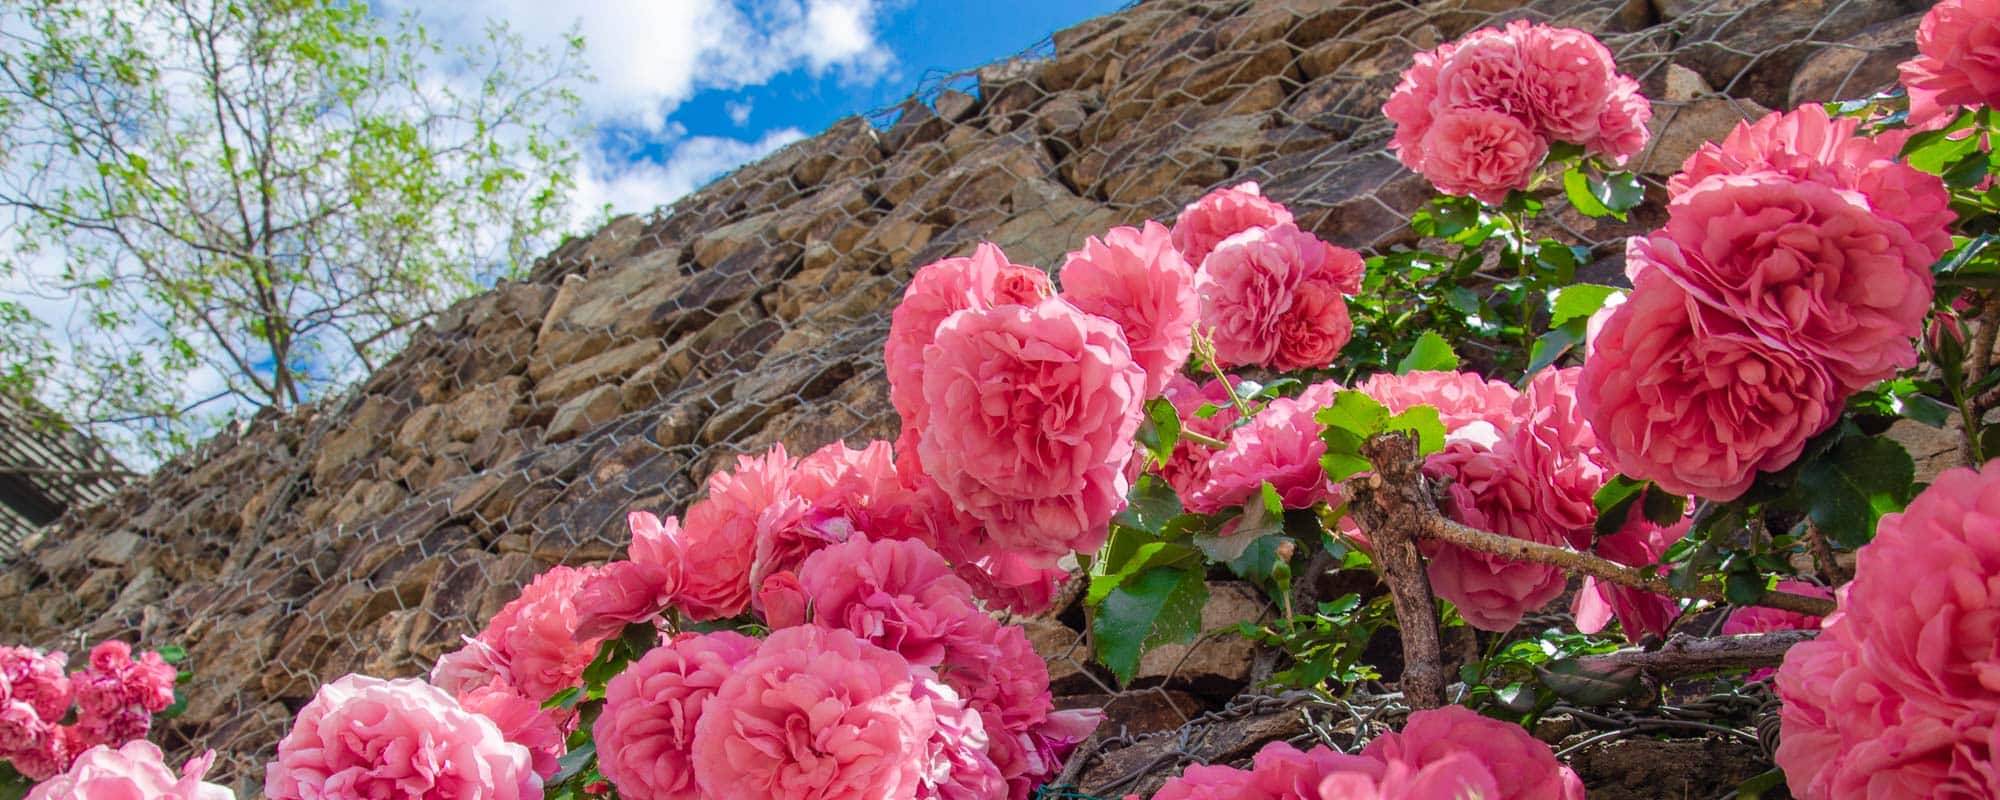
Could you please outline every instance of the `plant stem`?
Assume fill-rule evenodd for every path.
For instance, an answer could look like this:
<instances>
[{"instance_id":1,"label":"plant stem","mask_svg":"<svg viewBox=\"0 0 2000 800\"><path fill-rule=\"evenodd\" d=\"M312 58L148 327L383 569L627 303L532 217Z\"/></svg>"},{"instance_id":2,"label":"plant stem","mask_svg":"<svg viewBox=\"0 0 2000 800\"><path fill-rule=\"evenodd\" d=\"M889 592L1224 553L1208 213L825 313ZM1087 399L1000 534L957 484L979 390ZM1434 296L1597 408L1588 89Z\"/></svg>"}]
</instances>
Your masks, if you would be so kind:
<instances>
[{"instance_id":1,"label":"plant stem","mask_svg":"<svg viewBox=\"0 0 2000 800\"><path fill-rule=\"evenodd\" d=\"M1182 429L1179 436L1183 439L1197 443L1212 449L1219 450L1228 447L1227 443L1209 436L1193 431Z\"/></svg>"},{"instance_id":2,"label":"plant stem","mask_svg":"<svg viewBox=\"0 0 2000 800\"><path fill-rule=\"evenodd\" d=\"M1212 340L1203 332L1197 331L1193 342L1195 354L1216 377L1224 389L1231 402L1244 419L1252 416L1253 412L1248 405L1237 393L1234 386L1217 361Z\"/></svg>"}]
</instances>

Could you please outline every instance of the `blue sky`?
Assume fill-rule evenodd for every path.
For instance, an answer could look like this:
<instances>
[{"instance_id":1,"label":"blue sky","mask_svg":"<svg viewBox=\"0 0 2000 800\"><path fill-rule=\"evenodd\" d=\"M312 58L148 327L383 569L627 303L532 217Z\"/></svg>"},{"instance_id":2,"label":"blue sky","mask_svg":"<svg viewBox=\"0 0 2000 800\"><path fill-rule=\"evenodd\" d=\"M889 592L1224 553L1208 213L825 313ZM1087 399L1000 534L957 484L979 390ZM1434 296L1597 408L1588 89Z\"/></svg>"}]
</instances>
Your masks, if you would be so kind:
<instances>
[{"instance_id":1,"label":"blue sky","mask_svg":"<svg viewBox=\"0 0 2000 800\"><path fill-rule=\"evenodd\" d=\"M1021 0L1007 4L937 0L587 0L562 4L539 0L389 0L388 11L412 11L439 37L477 36L486 20L500 19L538 45L552 44L573 26L586 40L585 60L598 81L582 89L584 120L598 131L584 148L585 164L577 179L577 227L587 226L598 208L618 213L642 211L664 204L739 165L822 130L840 118L892 104L914 91L927 74L962 70L1015 54L1055 31L1121 7L1125 0Z\"/></svg>"}]
</instances>

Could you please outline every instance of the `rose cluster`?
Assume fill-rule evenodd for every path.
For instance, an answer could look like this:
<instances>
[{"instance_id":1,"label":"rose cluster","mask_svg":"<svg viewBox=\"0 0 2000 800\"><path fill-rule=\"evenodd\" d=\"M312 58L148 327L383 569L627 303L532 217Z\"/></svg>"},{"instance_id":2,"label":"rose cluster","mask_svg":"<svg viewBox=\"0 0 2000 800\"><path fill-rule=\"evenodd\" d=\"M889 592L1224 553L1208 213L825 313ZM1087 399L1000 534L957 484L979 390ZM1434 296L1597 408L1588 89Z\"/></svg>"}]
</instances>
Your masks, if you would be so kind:
<instances>
[{"instance_id":1,"label":"rose cluster","mask_svg":"<svg viewBox=\"0 0 2000 800\"><path fill-rule=\"evenodd\" d=\"M1847 395L1916 363L1914 344L1932 300L1932 263L1950 246L1948 198L1941 180L1900 163L1894 143L1857 136L1857 120L1833 118L1816 105L1741 125L1720 144L1703 145L1668 183L1671 199L1666 227L1628 242L1626 270L1635 288L1597 324L1579 393L1602 446L1621 472L1678 493L1728 501L1743 494L1761 471L1780 469L1798 458L1807 440L1835 423Z\"/></svg>"},{"instance_id":2,"label":"rose cluster","mask_svg":"<svg viewBox=\"0 0 2000 800\"><path fill-rule=\"evenodd\" d=\"M1180 373L1193 349L1196 330L1207 332L1218 364L1296 369L1327 366L1352 333L1344 297L1361 290L1362 258L1299 229L1287 208L1263 198L1254 182L1214 191L1186 208L1171 230L1156 223L1115 228L1068 255L1059 271L1060 289L1039 269L1011 263L995 246L982 245L969 257L945 259L919 268L895 313L884 353L893 401L903 421L895 465L921 521L905 534L934 545L985 598L1019 610L1041 609L1064 573L1054 567L1063 555L1100 546L1141 462L1133 444L1146 400L1185 395L1187 380Z\"/></svg>"},{"instance_id":3,"label":"rose cluster","mask_svg":"<svg viewBox=\"0 0 2000 800\"><path fill-rule=\"evenodd\" d=\"M66 771L36 785L27 795L27 800L234 800L235 793L226 787L202 781L215 756L212 750L186 763L178 777L165 765L163 752L151 742L135 740L116 748L100 744L80 754Z\"/></svg>"},{"instance_id":4,"label":"rose cluster","mask_svg":"<svg viewBox=\"0 0 2000 800\"><path fill-rule=\"evenodd\" d=\"M1515 21L1503 28L1480 29L1431 51L1418 53L1382 110L1397 126L1391 145L1401 162L1447 194L1473 196L1488 204L1501 204L1510 190L1525 189L1555 142L1569 143L1616 165L1645 149L1652 108L1633 78L1619 73L1609 50L1585 31Z\"/></svg>"},{"instance_id":5,"label":"rose cluster","mask_svg":"<svg viewBox=\"0 0 2000 800\"><path fill-rule=\"evenodd\" d=\"M1902 512L1883 515L1874 540L1858 551L1854 579L1837 593L1838 611L1825 619L1818 639L1792 647L1777 675L1782 725L1776 759L1795 795L1807 799L1862 797L1884 800L2000 796L2000 775L1992 767L2000 757L2000 592L1993 577L2000 574L2000 460L1977 471L1963 467L1943 473Z\"/></svg>"},{"instance_id":6,"label":"rose cluster","mask_svg":"<svg viewBox=\"0 0 2000 800\"><path fill-rule=\"evenodd\" d=\"M128 643L109 639L92 648L86 668L64 675L67 656L61 652L47 653L20 647L0 647L0 760L9 761L18 772L32 780L44 780L68 770L80 755L99 744L117 747L146 737L154 716L173 705L177 670L154 651L134 655ZM74 703L75 721L64 725Z\"/></svg>"},{"instance_id":7,"label":"rose cluster","mask_svg":"<svg viewBox=\"0 0 2000 800\"><path fill-rule=\"evenodd\" d=\"M1272 742L1256 753L1249 770L1222 766L1191 766L1156 792L1152 800L1431 800L1435 798L1479 798L1483 800L1582 800L1585 789L1576 774L1558 761L1548 747L1518 726L1490 719L1457 705L1413 713L1403 731L1384 734L1369 742L1358 755L1343 754L1321 745L1303 752L1284 742Z\"/></svg>"}]
</instances>

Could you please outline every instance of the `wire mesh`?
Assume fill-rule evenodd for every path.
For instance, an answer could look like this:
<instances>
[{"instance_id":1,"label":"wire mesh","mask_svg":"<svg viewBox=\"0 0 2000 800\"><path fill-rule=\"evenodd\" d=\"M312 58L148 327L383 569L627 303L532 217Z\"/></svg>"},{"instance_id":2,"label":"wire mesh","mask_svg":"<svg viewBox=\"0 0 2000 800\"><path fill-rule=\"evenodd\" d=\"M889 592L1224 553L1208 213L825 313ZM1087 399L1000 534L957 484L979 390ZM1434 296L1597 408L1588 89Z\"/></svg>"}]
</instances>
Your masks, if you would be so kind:
<instances>
[{"instance_id":1,"label":"wire mesh","mask_svg":"<svg viewBox=\"0 0 2000 800\"><path fill-rule=\"evenodd\" d=\"M1868 94L1891 85L1925 3L1878 0L1434 0L1430 2L1153 0L1061 32L1017 57L929 80L904 104L852 119L724 177L659 213L623 217L550 253L529 276L460 303L358 388L288 416L264 415L193 450L102 504L72 513L0 575L0 640L78 651L106 636L186 646L195 675L188 711L154 736L177 757L216 748L216 779L257 797L265 760L317 683L351 671L394 677L421 673L550 564L600 562L622 547L627 509L680 513L712 471L777 442L800 454L830 442L895 438L880 354L891 310L916 266L995 240L1017 262L1054 267L1089 234L1172 214L1210 188L1253 179L1323 238L1370 253L1412 244L1405 222L1430 189L1384 150L1391 129L1378 112L1410 56L1484 25L1526 18L1598 32L1655 103L1654 146L1636 162L1655 193L1688 151L1767 109ZM1148 655L1133 686L1119 687L1090 659L1077 611L1022 621L1049 662L1059 705L1107 708L1110 736L1206 736L1243 690L1268 656L1226 632ZM1625 237L1660 221L1643 213L1623 224L1560 211L1545 217L1601 259L1585 273L1613 280ZM1271 613L1253 590L1221 583L1202 625L1213 632ZM1231 746L1173 752L1240 760L1258 740L1309 734L1304 717L1293 727L1230 730ZM133 547L98 547L121 536Z\"/></svg>"}]
</instances>

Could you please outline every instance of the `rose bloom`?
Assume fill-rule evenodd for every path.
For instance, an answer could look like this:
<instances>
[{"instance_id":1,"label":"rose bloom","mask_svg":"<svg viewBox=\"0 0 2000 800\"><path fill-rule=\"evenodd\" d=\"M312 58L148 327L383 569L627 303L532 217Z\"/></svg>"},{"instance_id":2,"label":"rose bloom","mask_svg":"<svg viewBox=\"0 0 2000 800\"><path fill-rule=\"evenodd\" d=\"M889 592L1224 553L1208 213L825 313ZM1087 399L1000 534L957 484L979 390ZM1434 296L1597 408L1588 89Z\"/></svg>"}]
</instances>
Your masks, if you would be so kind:
<instances>
[{"instance_id":1,"label":"rose bloom","mask_svg":"<svg viewBox=\"0 0 2000 800\"><path fill-rule=\"evenodd\" d=\"M752 656L737 665L705 704L694 729L692 757L699 788L715 800L745 800L776 797L809 799L913 797L936 773L929 744L938 731L938 711L929 698L920 698L911 666L900 655L871 645L846 631L801 625L773 632Z\"/></svg>"},{"instance_id":2,"label":"rose bloom","mask_svg":"<svg viewBox=\"0 0 2000 800\"><path fill-rule=\"evenodd\" d=\"M814 623L823 627L845 629L882 648L896 652L914 664L935 667L944 664L960 638L986 639L995 623L974 605L972 587L955 575L943 556L918 541L872 541L858 538L819 551L805 560L796 578L803 596L810 599Z\"/></svg>"},{"instance_id":3,"label":"rose bloom","mask_svg":"<svg viewBox=\"0 0 2000 800\"><path fill-rule=\"evenodd\" d=\"M1190 267L1198 268L1221 241L1246 230L1294 223L1293 214L1281 204L1262 197L1257 182L1243 182L1235 186L1213 190L1195 202L1186 206L1170 231L1173 246L1178 249Z\"/></svg>"},{"instance_id":4,"label":"rose bloom","mask_svg":"<svg viewBox=\"0 0 2000 800\"><path fill-rule=\"evenodd\" d=\"M1411 800L1415 798L1463 798L1480 799L1500 796L1500 791L1491 771L1472 754L1454 753L1426 763L1420 769L1399 761L1383 764L1363 759L1370 768L1345 770L1328 775L1318 786L1318 800Z\"/></svg>"},{"instance_id":5,"label":"rose bloom","mask_svg":"<svg viewBox=\"0 0 2000 800\"><path fill-rule=\"evenodd\" d=\"M130 644L112 638L100 643L91 650L88 667L72 675L70 680L77 703L85 714L108 718L125 708L135 706L156 714L174 704L173 689L178 671L155 652L142 653L135 659Z\"/></svg>"},{"instance_id":6,"label":"rose bloom","mask_svg":"<svg viewBox=\"0 0 2000 800\"><path fill-rule=\"evenodd\" d=\"M1527 68L1520 45L1530 25L1525 21L1516 21L1503 28L1484 28L1470 32L1457 41L1450 58L1439 66L1436 106L1442 119L1444 110L1480 109L1499 113L1525 123L1533 119L1534 110L1529 100ZM1436 153L1426 142L1427 157ZM1433 119L1433 131L1440 120Z\"/></svg>"},{"instance_id":7,"label":"rose bloom","mask_svg":"<svg viewBox=\"0 0 2000 800\"><path fill-rule=\"evenodd\" d=\"M796 465L779 444L760 457L740 456L734 470L716 472L708 478L708 495L690 506L684 516L684 535L687 563L699 566L686 572L677 604L688 617L700 622L739 615L749 606L755 578L786 568L767 565L760 575L757 569L759 555L771 560L776 554L772 543L763 541L767 532L785 526L804 513L805 507L790 490Z\"/></svg>"},{"instance_id":8,"label":"rose bloom","mask_svg":"<svg viewBox=\"0 0 2000 800\"><path fill-rule=\"evenodd\" d=\"M1572 548L1585 549L1592 544L1597 516L1594 498L1613 473L1576 396L1581 368L1547 369L1537 373L1515 404L1516 423L1508 434L1511 448L1523 468L1539 478L1533 484L1539 508Z\"/></svg>"},{"instance_id":9,"label":"rose bloom","mask_svg":"<svg viewBox=\"0 0 2000 800\"><path fill-rule=\"evenodd\" d=\"M53 722L61 720L73 701L71 681L64 673L68 657L60 651L45 653L29 647L0 647L0 704L10 701L26 704L39 717Z\"/></svg>"},{"instance_id":10,"label":"rose bloom","mask_svg":"<svg viewBox=\"0 0 2000 800\"><path fill-rule=\"evenodd\" d=\"M1140 422L1145 377L1113 322L1081 312L1061 298L1050 298L1032 307L1012 305L960 312L946 319L926 353L923 377L926 402L934 411L920 444L923 467L956 506L981 522L997 545L1024 552L1057 555L1070 550L1092 551L1103 542L1111 516L1124 506L1134 435Z\"/></svg>"},{"instance_id":11,"label":"rose bloom","mask_svg":"<svg viewBox=\"0 0 2000 800\"><path fill-rule=\"evenodd\" d=\"M1921 21L1917 35L1919 56L1900 65L1902 82L1909 90L1911 121L1919 122L1950 113L1958 108L2000 105L2000 3L1993 0L1943 0L1931 8Z\"/></svg>"},{"instance_id":12,"label":"rose bloom","mask_svg":"<svg viewBox=\"0 0 2000 800\"><path fill-rule=\"evenodd\" d=\"M1273 359L1273 366L1282 371L1326 367L1351 338L1353 327L1343 296L1328 280L1311 280L1301 284L1295 293L1293 305L1278 321L1278 346ZM1351 255L1351 251L1337 250Z\"/></svg>"},{"instance_id":13,"label":"rose bloom","mask_svg":"<svg viewBox=\"0 0 2000 800\"><path fill-rule=\"evenodd\" d=\"M540 702L559 691L578 684L584 669L593 659L604 637L576 637L576 630L580 621L575 600L598 573L598 569L554 566L530 582L516 599L501 608L476 638L489 647L499 666L497 677L529 699ZM483 680L443 687L455 692L476 687Z\"/></svg>"},{"instance_id":14,"label":"rose bloom","mask_svg":"<svg viewBox=\"0 0 2000 800\"><path fill-rule=\"evenodd\" d=\"M1254 773L1225 765L1189 765L1180 776L1171 778L1152 796L1152 800L1273 800L1268 793L1262 791L1255 786ZM1137 796L1127 796L1129 800Z\"/></svg>"},{"instance_id":15,"label":"rose bloom","mask_svg":"<svg viewBox=\"0 0 2000 800\"><path fill-rule=\"evenodd\" d=\"M1489 424L1497 431L1511 430L1515 424L1515 408L1520 396L1513 387L1503 382L1488 380L1472 372L1448 371L1413 371L1403 375L1384 372L1371 375L1355 388L1384 406L1394 415L1418 406L1430 406L1437 409L1448 433L1459 431L1472 423L1483 422Z\"/></svg>"},{"instance_id":16,"label":"rose bloom","mask_svg":"<svg viewBox=\"0 0 2000 800\"><path fill-rule=\"evenodd\" d=\"M1816 103L1787 112L1771 113L1753 122L1740 123L1719 143L1706 143L1689 156L1678 173L1668 181L1669 196L1677 198L1714 175L1742 176L1770 172L1859 194L1877 216L1900 224L1923 248L1926 262L1935 260L1951 247L1950 225L1957 219L1949 207L1949 196L1941 178L1910 167L1900 159L1901 140L1892 132L1872 139L1859 134L1860 119L1834 117Z\"/></svg>"},{"instance_id":17,"label":"rose bloom","mask_svg":"<svg viewBox=\"0 0 2000 800\"><path fill-rule=\"evenodd\" d=\"M1427 477L1450 480L1444 511L1453 519L1468 526L1506 536L1549 545L1562 545L1563 539L1537 505L1534 480L1504 443L1497 452L1463 440L1449 442L1445 449L1428 457L1423 469ZM1512 629L1525 614L1542 608L1562 592L1566 582L1561 568L1502 558L1447 545L1427 545L1429 575L1438 595L1454 604L1469 626L1501 633Z\"/></svg>"},{"instance_id":18,"label":"rose bloom","mask_svg":"<svg viewBox=\"0 0 2000 800\"><path fill-rule=\"evenodd\" d=\"M1340 753L1322 745L1315 745L1310 751L1301 751L1284 741L1272 741L1255 753L1252 764L1253 791L1275 800L1319 800L1319 788L1326 777L1347 772L1371 773L1377 769L1377 763L1366 757Z\"/></svg>"},{"instance_id":19,"label":"rose bloom","mask_svg":"<svg viewBox=\"0 0 2000 800\"><path fill-rule=\"evenodd\" d=\"M1918 335L1932 298L1931 256L1902 227L1877 217L1859 194L1769 173L1746 176L1717 175L1696 184L1673 200L1665 228L1646 239L1635 239L1629 249L1628 274L1654 270L1666 274L1698 300L1744 320L1762 334L1826 366L1847 390L1857 389L1917 362L1912 340Z\"/></svg>"},{"instance_id":20,"label":"rose bloom","mask_svg":"<svg viewBox=\"0 0 2000 800\"><path fill-rule=\"evenodd\" d=\"M650 651L607 684L604 710L591 730L600 755L599 769L624 798L632 800L700 800L703 796L695 782L692 758L695 730L706 703L737 666L756 652L760 641L728 630L704 634L684 634Z\"/></svg>"},{"instance_id":21,"label":"rose bloom","mask_svg":"<svg viewBox=\"0 0 2000 800\"><path fill-rule=\"evenodd\" d=\"M554 778L560 771L560 758L567 753L565 723L557 721L556 713L574 718L571 711L542 709L540 703L524 696L495 680L486 686L458 695L457 700L465 710L484 716L494 723L506 741L522 746L530 752L532 770L544 781Z\"/></svg>"},{"instance_id":22,"label":"rose bloom","mask_svg":"<svg viewBox=\"0 0 2000 800\"><path fill-rule=\"evenodd\" d=\"M1182 430L1194 432L1227 443L1233 426L1240 414L1220 380L1212 378L1200 385L1185 377L1177 375L1165 388L1164 395L1175 407ZM1169 459L1158 467L1159 473L1181 498L1193 497L1209 479L1209 460L1219 451L1182 437L1178 440ZM1203 419L1198 413L1203 406L1212 406L1214 413ZM1232 386L1239 380L1231 377Z\"/></svg>"},{"instance_id":23,"label":"rose bloom","mask_svg":"<svg viewBox=\"0 0 2000 800\"><path fill-rule=\"evenodd\" d=\"M1520 726L1484 717L1459 705L1414 712L1401 732L1385 734L1367 744L1360 755L1391 764L1401 763L1414 771L1458 754L1475 758L1492 777L1497 793L1482 800L1584 800L1584 787L1575 773L1554 758L1549 746L1533 738Z\"/></svg>"},{"instance_id":24,"label":"rose bloom","mask_svg":"<svg viewBox=\"0 0 2000 800\"><path fill-rule=\"evenodd\" d=\"M1975 711L2000 711L2000 581L1993 576L2000 575L2000 466L1991 461L1980 471L1962 468L1945 471L1902 512L1883 515L1874 540L1858 552L1855 576L1842 606L1862 663L1898 688L1911 704L1923 706L1944 718Z\"/></svg>"},{"instance_id":25,"label":"rose bloom","mask_svg":"<svg viewBox=\"0 0 2000 800\"><path fill-rule=\"evenodd\" d=\"M670 516L663 521L649 512L633 511L628 514L628 527L631 531L630 560L608 563L586 582L576 599L578 622L573 637L584 640L605 638L617 634L628 625L657 619L676 600L685 573L683 545L678 520Z\"/></svg>"},{"instance_id":26,"label":"rose bloom","mask_svg":"<svg viewBox=\"0 0 2000 800\"><path fill-rule=\"evenodd\" d=\"M1422 143L1434 119L1433 107L1436 100L1438 75L1442 65L1450 60L1455 50L1455 45L1447 43L1434 50L1416 53L1411 64L1402 74L1383 110L1384 114L1397 126L1390 147L1409 170L1422 173L1424 154Z\"/></svg>"},{"instance_id":27,"label":"rose bloom","mask_svg":"<svg viewBox=\"0 0 2000 800\"><path fill-rule=\"evenodd\" d=\"M1581 30L1532 24L1520 30L1521 90L1537 127L1552 139L1577 143L1590 142L1598 133L1598 125L1612 91L1616 86L1617 69L1611 54L1595 37Z\"/></svg>"},{"instance_id":28,"label":"rose bloom","mask_svg":"<svg viewBox=\"0 0 2000 800\"><path fill-rule=\"evenodd\" d=\"M1048 276L1039 268L1011 263L997 245L982 242L971 256L941 259L917 270L892 315L890 331L884 346L884 360L892 402L900 417L902 433L896 448L905 459L917 459L917 437L928 421L928 405L923 394L924 354L944 320L955 312L1007 304L1033 305L1053 292Z\"/></svg>"},{"instance_id":29,"label":"rose bloom","mask_svg":"<svg viewBox=\"0 0 2000 800\"><path fill-rule=\"evenodd\" d=\"M321 687L277 747L276 759L268 765L263 793L272 800L367 800L389 797L525 800L542 796L542 784L526 747L506 741L494 723L484 716L466 711L443 690L414 679L385 680L359 675L349 675Z\"/></svg>"},{"instance_id":30,"label":"rose bloom","mask_svg":"<svg viewBox=\"0 0 2000 800\"><path fill-rule=\"evenodd\" d=\"M1214 453L1208 461L1209 480L1199 491L1183 499L1191 512L1210 514L1247 503L1259 494L1264 483L1271 482L1286 509L1304 509L1323 501L1338 504L1341 489L1328 479L1320 462L1326 446L1320 435L1322 427L1313 416L1331 403L1340 386L1329 381L1313 385L1297 396L1273 399L1247 423L1233 430L1228 447Z\"/></svg>"},{"instance_id":31,"label":"rose bloom","mask_svg":"<svg viewBox=\"0 0 2000 800\"><path fill-rule=\"evenodd\" d=\"M1424 152L1423 175L1441 192L1454 195L1469 195L1493 206L1503 203L1510 190L1527 188L1530 178L1548 152L1549 144L1514 116L1483 108L1462 108L1441 112L1425 136L1422 146Z\"/></svg>"},{"instance_id":32,"label":"rose bloom","mask_svg":"<svg viewBox=\"0 0 2000 800\"><path fill-rule=\"evenodd\" d=\"M99 745L80 754L68 770L35 786L26 797L31 800L234 800L234 792L227 788L201 780L215 757L212 750L186 763L179 777L165 766L162 750L150 742L132 741L116 749Z\"/></svg>"},{"instance_id":33,"label":"rose bloom","mask_svg":"<svg viewBox=\"0 0 2000 800\"><path fill-rule=\"evenodd\" d=\"M833 442L799 460L791 489L806 503L808 510L799 524L810 532L812 538L824 543L844 541L858 533L871 538L932 540L923 497L906 485L903 473L897 468L897 455L889 442L876 440L859 449L849 448L842 442Z\"/></svg>"},{"instance_id":34,"label":"rose bloom","mask_svg":"<svg viewBox=\"0 0 2000 800\"><path fill-rule=\"evenodd\" d=\"M1600 445L1623 475L1653 481L1668 492L1725 501L1738 497L1753 483L1757 471L1780 469L1798 458L1806 440L1837 420L1838 406L1835 382L1817 362L1765 341L1741 323L1699 303L1659 270L1644 270L1635 277L1635 291L1609 314L1591 345L1577 392Z\"/></svg>"},{"instance_id":35,"label":"rose bloom","mask_svg":"<svg viewBox=\"0 0 2000 800\"><path fill-rule=\"evenodd\" d=\"M1321 289L1311 308L1301 309L1290 319L1305 283L1326 280L1336 289L1359 282L1358 255L1326 243L1290 223L1250 229L1223 240L1205 260L1196 275L1196 292L1201 301L1200 325L1212 331L1217 358L1224 366L1249 365L1277 366L1286 347L1286 332L1293 333L1290 357L1309 356L1318 345L1295 337L1319 336L1346 341L1339 335L1346 313L1343 301L1337 308Z\"/></svg>"},{"instance_id":36,"label":"rose bloom","mask_svg":"<svg viewBox=\"0 0 2000 800\"><path fill-rule=\"evenodd\" d=\"M1650 140L1649 123L1653 115L1650 101L1640 93L1640 84L1629 76L1619 75L1614 80L1613 88L1598 121L1596 136L1585 144L1589 151L1619 166L1625 165L1629 159L1643 151Z\"/></svg>"},{"instance_id":37,"label":"rose bloom","mask_svg":"<svg viewBox=\"0 0 2000 800\"><path fill-rule=\"evenodd\" d=\"M1756 606L1744 606L1733 610L1723 625L1722 632L1729 635L1797 630L1817 630L1821 624L1821 618L1800 613ZM1834 595L1826 589L1810 582L1796 579L1785 579L1777 582L1776 591L1831 600Z\"/></svg>"},{"instance_id":38,"label":"rose bloom","mask_svg":"<svg viewBox=\"0 0 2000 800\"><path fill-rule=\"evenodd\" d=\"M1116 321L1124 335L1134 360L1146 373L1145 397L1157 396L1172 377L1176 376L1189 357L1199 308L1194 291L1194 272L1176 249L1166 227L1149 220L1143 228L1114 227L1101 238L1089 237L1082 249L1069 253L1059 273L1062 287L1061 296L1083 311Z\"/></svg>"},{"instance_id":39,"label":"rose bloom","mask_svg":"<svg viewBox=\"0 0 2000 800\"><path fill-rule=\"evenodd\" d=\"M1664 637L1673 621L1681 614L1680 605L1673 598L1586 577L1572 605L1577 630L1584 633L1596 633L1602 630L1614 615L1628 640L1638 642L1647 636ZM1636 503L1623 526L1615 534L1596 540L1595 548L1597 556L1630 567L1643 567L1656 564L1671 545L1684 538L1692 523L1692 518L1685 518L1671 526L1662 527L1648 519Z\"/></svg>"}]
</instances>

